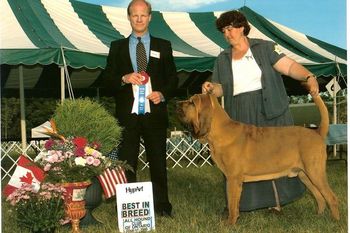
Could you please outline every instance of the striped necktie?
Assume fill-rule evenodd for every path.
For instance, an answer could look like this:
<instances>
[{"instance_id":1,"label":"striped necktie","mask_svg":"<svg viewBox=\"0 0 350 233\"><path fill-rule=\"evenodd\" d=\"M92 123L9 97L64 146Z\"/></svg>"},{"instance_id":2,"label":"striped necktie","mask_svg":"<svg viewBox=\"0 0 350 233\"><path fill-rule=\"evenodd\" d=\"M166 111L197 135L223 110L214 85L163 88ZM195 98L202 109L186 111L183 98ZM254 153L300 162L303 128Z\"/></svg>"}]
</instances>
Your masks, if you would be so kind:
<instances>
[{"instance_id":1,"label":"striped necktie","mask_svg":"<svg viewBox=\"0 0 350 233\"><path fill-rule=\"evenodd\" d=\"M136 52L137 68L138 72L145 71L146 71L147 64L147 60L145 48L142 42L141 41L141 37L137 37L138 41L136 48Z\"/></svg>"}]
</instances>

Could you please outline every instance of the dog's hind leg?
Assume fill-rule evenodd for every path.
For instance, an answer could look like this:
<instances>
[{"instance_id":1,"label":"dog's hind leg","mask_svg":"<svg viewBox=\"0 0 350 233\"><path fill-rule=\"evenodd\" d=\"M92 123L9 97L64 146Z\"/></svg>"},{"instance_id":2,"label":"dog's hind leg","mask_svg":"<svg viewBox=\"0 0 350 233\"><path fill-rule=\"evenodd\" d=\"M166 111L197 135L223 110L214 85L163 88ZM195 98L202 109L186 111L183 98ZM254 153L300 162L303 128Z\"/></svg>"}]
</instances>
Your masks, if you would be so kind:
<instances>
[{"instance_id":1,"label":"dog's hind leg","mask_svg":"<svg viewBox=\"0 0 350 233\"><path fill-rule=\"evenodd\" d=\"M300 179L310 191L316 200L317 201L318 209L317 213L320 214L322 214L323 213L326 206L326 203L324 198L317 188L315 187L307 176L303 171L298 172L298 176Z\"/></svg>"},{"instance_id":2,"label":"dog's hind leg","mask_svg":"<svg viewBox=\"0 0 350 233\"><path fill-rule=\"evenodd\" d=\"M340 219L338 202L337 198L331 189L328 183L325 171L325 168L321 169L319 165L318 167L312 166L314 167L307 168L306 173L308 177L311 181L313 184L319 191L323 196L331 210L332 215L334 219L338 220Z\"/></svg>"},{"instance_id":3,"label":"dog's hind leg","mask_svg":"<svg viewBox=\"0 0 350 233\"><path fill-rule=\"evenodd\" d=\"M228 203L229 215L228 220L229 224L235 224L239 216L239 206L240 198L242 190L242 181L240 180L234 179L231 177L227 177L227 191Z\"/></svg>"}]
</instances>

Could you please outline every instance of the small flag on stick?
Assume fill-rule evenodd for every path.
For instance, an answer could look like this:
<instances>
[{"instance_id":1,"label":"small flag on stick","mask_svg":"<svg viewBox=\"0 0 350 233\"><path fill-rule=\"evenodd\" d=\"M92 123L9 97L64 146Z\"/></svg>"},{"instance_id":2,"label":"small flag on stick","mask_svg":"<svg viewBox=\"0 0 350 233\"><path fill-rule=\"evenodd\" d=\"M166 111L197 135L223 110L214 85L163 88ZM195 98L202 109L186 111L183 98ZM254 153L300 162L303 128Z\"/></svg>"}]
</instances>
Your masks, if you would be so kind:
<instances>
[{"instance_id":1,"label":"small flag on stick","mask_svg":"<svg viewBox=\"0 0 350 233\"><path fill-rule=\"evenodd\" d=\"M44 171L23 155L21 155L18 161L17 166L9 182L5 187L3 192L6 197L8 196L17 189L21 187L24 183L30 184L32 185L34 190L38 191L40 188L40 184L44 179Z\"/></svg>"},{"instance_id":2,"label":"small flag on stick","mask_svg":"<svg viewBox=\"0 0 350 233\"><path fill-rule=\"evenodd\" d=\"M116 184L122 184L127 183L127 179L126 178L124 169L118 166L117 168L111 169L108 168L104 171L105 172L97 177L99 180L102 187L103 188L106 199L110 198L116 195Z\"/></svg>"}]
</instances>

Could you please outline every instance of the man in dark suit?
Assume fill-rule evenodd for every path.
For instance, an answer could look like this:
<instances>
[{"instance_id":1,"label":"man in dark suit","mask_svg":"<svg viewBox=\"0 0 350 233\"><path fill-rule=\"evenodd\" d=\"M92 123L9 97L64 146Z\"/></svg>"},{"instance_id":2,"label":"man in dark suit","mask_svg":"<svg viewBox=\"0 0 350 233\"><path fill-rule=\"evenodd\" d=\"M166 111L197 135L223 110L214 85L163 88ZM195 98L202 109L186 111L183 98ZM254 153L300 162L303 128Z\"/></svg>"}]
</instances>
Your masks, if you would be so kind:
<instances>
[{"instance_id":1,"label":"man in dark suit","mask_svg":"<svg viewBox=\"0 0 350 233\"><path fill-rule=\"evenodd\" d=\"M112 90L116 98L116 116L120 124L123 128L122 139L119 150L119 160L125 160L133 167L135 172L126 172L127 177L129 182L136 182L136 173L139 150L140 138L143 138L146 153L150 168L150 174L153 187L154 202L156 214L163 216L171 216L172 206L168 198L167 176L166 165L166 135L168 124L167 102L174 94L178 81L170 42L150 35L148 28L151 18L151 6L147 1L141 0L132 0L128 7L128 16L132 29L131 35L127 38L114 41L111 44L106 66L103 76L108 85L108 88ZM143 44L147 59L145 66L146 75L141 73L142 69L138 65L136 52L139 41ZM148 75L151 83L146 84L145 96L145 101L139 96L144 79ZM138 111L142 104L143 112Z\"/></svg>"}]
</instances>

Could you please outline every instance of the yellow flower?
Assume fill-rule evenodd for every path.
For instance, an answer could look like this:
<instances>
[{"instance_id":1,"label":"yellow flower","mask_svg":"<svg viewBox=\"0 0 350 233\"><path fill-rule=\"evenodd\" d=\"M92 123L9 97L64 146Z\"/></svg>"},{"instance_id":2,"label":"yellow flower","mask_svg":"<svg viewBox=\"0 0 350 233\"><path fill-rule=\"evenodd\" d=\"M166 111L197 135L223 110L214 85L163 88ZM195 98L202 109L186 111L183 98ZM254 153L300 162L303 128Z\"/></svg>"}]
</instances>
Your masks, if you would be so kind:
<instances>
[{"instance_id":1,"label":"yellow flower","mask_svg":"<svg viewBox=\"0 0 350 233\"><path fill-rule=\"evenodd\" d=\"M84 149L87 154L91 155L93 153L94 149L90 147L87 147L87 145Z\"/></svg>"},{"instance_id":2,"label":"yellow flower","mask_svg":"<svg viewBox=\"0 0 350 233\"><path fill-rule=\"evenodd\" d=\"M98 158L102 156L101 152L98 151L90 147L85 147L84 150L86 154L91 155L95 158Z\"/></svg>"}]
</instances>

